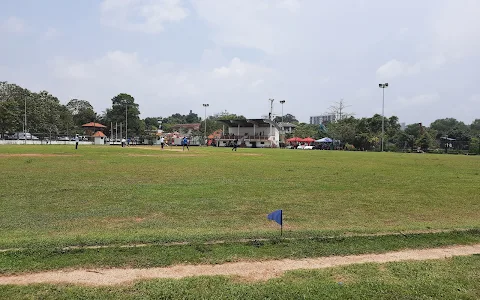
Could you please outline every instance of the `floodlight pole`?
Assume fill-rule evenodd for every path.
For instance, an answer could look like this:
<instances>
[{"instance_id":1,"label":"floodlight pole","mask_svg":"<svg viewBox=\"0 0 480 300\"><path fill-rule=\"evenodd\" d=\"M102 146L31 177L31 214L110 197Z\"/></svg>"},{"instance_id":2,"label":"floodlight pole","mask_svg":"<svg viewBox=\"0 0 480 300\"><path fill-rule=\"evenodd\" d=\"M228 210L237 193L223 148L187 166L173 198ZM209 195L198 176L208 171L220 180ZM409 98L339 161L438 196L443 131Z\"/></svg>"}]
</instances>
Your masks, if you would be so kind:
<instances>
[{"instance_id":1,"label":"floodlight pole","mask_svg":"<svg viewBox=\"0 0 480 300\"><path fill-rule=\"evenodd\" d=\"M282 123L284 123L284 118L283 105L286 101L285 100L281 100L280 102L282 106Z\"/></svg>"},{"instance_id":2,"label":"floodlight pole","mask_svg":"<svg viewBox=\"0 0 480 300\"><path fill-rule=\"evenodd\" d=\"M25 96L24 103L24 144L26 144L26 138L27 122L27 99Z\"/></svg>"},{"instance_id":3,"label":"floodlight pole","mask_svg":"<svg viewBox=\"0 0 480 300\"><path fill-rule=\"evenodd\" d=\"M382 129L381 146L381 152L385 151L384 150L384 97L385 99L384 95L385 89L386 88L388 87L388 83L383 83L385 84L379 84L379 87L382 88L383 93L382 102Z\"/></svg>"},{"instance_id":4,"label":"floodlight pole","mask_svg":"<svg viewBox=\"0 0 480 300\"><path fill-rule=\"evenodd\" d=\"M207 139L207 122L206 111L208 106L209 108L209 104L208 103L204 103L206 104L203 104L203 106L205 110L205 130L204 135L205 133L205 139ZM207 146L208 144L208 140L206 144Z\"/></svg>"}]
</instances>

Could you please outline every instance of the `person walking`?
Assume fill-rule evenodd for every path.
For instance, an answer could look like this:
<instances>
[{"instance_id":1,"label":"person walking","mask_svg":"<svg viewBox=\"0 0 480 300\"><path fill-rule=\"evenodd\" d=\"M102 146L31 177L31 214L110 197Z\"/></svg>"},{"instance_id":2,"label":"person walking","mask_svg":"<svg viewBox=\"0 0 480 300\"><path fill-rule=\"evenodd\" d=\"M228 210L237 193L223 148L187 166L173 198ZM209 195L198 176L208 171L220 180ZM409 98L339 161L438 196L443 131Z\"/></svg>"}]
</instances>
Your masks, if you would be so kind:
<instances>
[{"instance_id":1,"label":"person walking","mask_svg":"<svg viewBox=\"0 0 480 300\"><path fill-rule=\"evenodd\" d=\"M188 140L186 136L185 136L182 141L183 147L183 152L185 148L186 146L188 151L189 151Z\"/></svg>"},{"instance_id":2,"label":"person walking","mask_svg":"<svg viewBox=\"0 0 480 300\"><path fill-rule=\"evenodd\" d=\"M161 149L164 149L164 143L165 141L163 135L160 139Z\"/></svg>"},{"instance_id":3,"label":"person walking","mask_svg":"<svg viewBox=\"0 0 480 300\"><path fill-rule=\"evenodd\" d=\"M238 145L238 140L234 140L233 144L232 151L235 151L236 153Z\"/></svg>"},{"instance_id":4,"label":"person walking","mask_svg":"<svg viewBox=\"0 0 480 300\"><path fill-rule=\"evenodd\" d=\"M78 149L79 139L78 133L77 135L76 133L75 140L75 149Z\"/></svg>"}]
</instances>

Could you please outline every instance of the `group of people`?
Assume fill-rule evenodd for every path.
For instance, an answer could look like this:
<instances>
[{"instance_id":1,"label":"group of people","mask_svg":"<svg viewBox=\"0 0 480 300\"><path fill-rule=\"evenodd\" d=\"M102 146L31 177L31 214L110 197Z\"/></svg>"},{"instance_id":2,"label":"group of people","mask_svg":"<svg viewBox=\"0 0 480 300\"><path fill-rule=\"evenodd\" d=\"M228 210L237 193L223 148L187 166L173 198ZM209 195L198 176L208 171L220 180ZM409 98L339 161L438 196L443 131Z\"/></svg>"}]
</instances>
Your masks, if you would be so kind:
<instances>
[{"instance_id":1,"label":"group of people","mask_svg":"<svg viewBox=\"0 0 480 300\"><path fill-rule=\"evenodd\" d=\"M185 146L189 152L189 142L187 137L183 137L182 141L181 142L183 151L185 150ZM164 149L165 146L169 146L168 145L166 142L164 136L160 137L160 141L161 149Z\"/></svg>"}]
</instances>

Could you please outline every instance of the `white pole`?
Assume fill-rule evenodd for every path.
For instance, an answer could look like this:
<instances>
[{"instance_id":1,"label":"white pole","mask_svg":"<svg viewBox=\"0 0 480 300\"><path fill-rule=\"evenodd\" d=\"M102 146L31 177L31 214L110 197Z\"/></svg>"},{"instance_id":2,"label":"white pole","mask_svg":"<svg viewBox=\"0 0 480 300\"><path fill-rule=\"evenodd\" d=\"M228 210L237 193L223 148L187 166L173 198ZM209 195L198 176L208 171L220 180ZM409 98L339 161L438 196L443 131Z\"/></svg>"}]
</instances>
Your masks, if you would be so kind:
<instances>
[{"instance_id":1,"label":"white pole","mask_svg":"<svg viewBox=\"0 0 480 300\"><path fill-rule=\"evenodd\" d=\"M115 135L116 133L115 143L118 139L118 122L116 122Z\"/></svg>"},{"instance_id":2,"label":"white pole","mask_svg":"<svg viewBox=\"0 0 480 300\"><path fill-rule=\"evenodd\" d=\"M24 115L24 142L26 145L26 139L27 123L27 114L26 116L27 110L27 105L26 96L24 100L25 101L25 105L24 106L25 110Z\"/></svg>"},{"instance_id":3,"label":"white pole","mask_svg":"<svg viewBox=\"0 0 480 300\"><path fill-rule=\"evenodd\" d=\"M385 151L384 150L384 95L385 87L383 87L383 91L382 104L382 135L381 144L382 142L381 148L381 152Z\"/></svg>"},{"instance_id":4,"label":"white pole","mask_svg":"<svg viewBox=\"0 0 480 300\"><path fill-rule=\"evenodd\" d=\"M127 110L128 104L126 104L125 108L126 124L125 128L126 130L125 134L125 138L128 139L128 121Z\"/></svg>"}]
</instances>

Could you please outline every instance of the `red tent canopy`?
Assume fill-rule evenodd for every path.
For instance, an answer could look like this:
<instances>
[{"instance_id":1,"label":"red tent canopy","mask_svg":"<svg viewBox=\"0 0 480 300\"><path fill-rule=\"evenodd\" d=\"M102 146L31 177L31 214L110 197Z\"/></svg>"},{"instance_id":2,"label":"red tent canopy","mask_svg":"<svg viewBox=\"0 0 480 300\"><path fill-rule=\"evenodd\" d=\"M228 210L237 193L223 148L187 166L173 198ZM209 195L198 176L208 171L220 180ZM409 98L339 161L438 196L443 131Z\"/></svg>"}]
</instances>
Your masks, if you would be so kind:
<instances>
[{"instance_id":1,"label":"red tent canopy","mask_svg":"<svg viewBox=\"0 0 480 300\"><path fill-rule=\"evenodd\" d=\"M311 143L315 141L313 138L307 137L308 138L301 139L300 142L302 142Z\"/></svg>"},{"instance_id":2,"label":"red tent canopy","mask_svg":"<svg viewBox=\"0 0 480 300\"><path fill-rule=\"evenodd\" d=\"M302 141L302 138L296 137L292 137L294 138L287 139L287 142L298 142Z\"/></svg>"}]
</instances>

